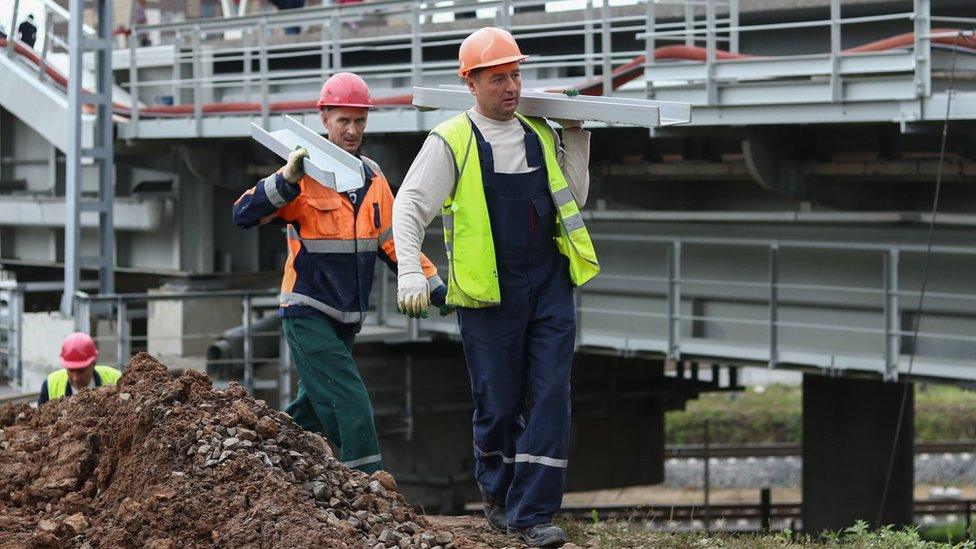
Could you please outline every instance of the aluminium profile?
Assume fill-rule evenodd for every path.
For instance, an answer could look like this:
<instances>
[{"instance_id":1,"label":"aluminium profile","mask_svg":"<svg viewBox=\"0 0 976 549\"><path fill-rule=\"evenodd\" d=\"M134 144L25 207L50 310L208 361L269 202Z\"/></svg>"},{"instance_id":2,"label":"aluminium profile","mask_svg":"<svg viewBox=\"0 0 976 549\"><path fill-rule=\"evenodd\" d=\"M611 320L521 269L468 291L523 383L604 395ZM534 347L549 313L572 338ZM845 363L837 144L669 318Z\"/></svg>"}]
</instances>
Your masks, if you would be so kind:
<instances>
[{"instance_id":1,"label":"aluminium profile","mask_svg":"<svg viewBox=\"0 0 976 549\"><path fill-rule=\"evenodd\" d=\"M285 116L286 128L269 132L264 130L255 122L251 122L251 137L283 159L287 159L289 154L299 146L305 147L310 155L303 161L303 169L306 174L324 186L340 192L345 192L361 188L364 184L364 169L361 160L348 153L291 117Z\"/></svg>"},{"instance_id":2,"label":"aluminium profile","mask_svg":"<svg viewBox=\"0 0 976 549\"><path fill-rule=\"evenodd\" d=\"M587 120L614 124L647 127L658 127L689 123L691 119L691 105L687 103L582 95L570 97L560 93L529 91L522 90L518 111L524 115L579 120ZM475 102L466 87L460 86L443 85L436 87L413 87L413 104L421 110L467 110Z\"/></svg>"}]
</instances>

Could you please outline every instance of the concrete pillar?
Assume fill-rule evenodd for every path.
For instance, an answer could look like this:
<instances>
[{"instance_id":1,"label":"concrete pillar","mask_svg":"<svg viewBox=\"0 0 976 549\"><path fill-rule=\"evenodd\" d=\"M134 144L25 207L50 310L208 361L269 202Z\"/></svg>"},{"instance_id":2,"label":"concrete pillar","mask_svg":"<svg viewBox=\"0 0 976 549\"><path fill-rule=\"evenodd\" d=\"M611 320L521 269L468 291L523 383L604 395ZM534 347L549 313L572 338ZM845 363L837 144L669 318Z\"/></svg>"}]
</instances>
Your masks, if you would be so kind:
<instances>
[{"instance_id":1,"label":"concrete pillar","mask_svg":"<svg viewBox=\"0 0 976 549\"><path fill-rule=\"evenodd\" d=\"M892 450L899 410L905 388L904 383L887 383L876 380L837 378L806 374L803 380L803 529L809 533L817 533L827 529L834 531L850 526L860 519L876 525ZM913 455L914 390L910 385L898 444L896 449L886 502L880 523L902 525L912 523L914 470Z\"/></svg>"}]
</instances>

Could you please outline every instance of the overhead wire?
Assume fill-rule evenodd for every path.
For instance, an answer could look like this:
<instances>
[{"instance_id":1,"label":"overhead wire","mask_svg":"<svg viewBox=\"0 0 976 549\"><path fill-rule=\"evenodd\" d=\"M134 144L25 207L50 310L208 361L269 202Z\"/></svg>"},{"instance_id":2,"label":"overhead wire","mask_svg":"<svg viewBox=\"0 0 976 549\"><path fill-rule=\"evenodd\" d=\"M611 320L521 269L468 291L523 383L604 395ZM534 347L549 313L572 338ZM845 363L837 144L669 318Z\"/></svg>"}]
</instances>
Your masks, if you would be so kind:
<instances>
[{"instance_id":1,"label":"overhead wire","mask_svg":"<svg viewBox=\"0 0 976 549\"><path fill-rule=\"evenodd\" d=\"M889 461L887 466L881 500L874 526L880 526L886 508L898 447L902 434L903 423L908 401L908 393L913 386L908 380L912 373L916 355L924 302L928 281L931 253L934 240L934 232L941 193L941 187L946 151L948 128L954 92L954 81L959 40L965 35L973 36L973 32L959 30L952 43L952 52L948 86L946 94L946 106L941 135L941 139L935 185L925 251L923 255L923 262L919 296L916 312L908 364L905 374L905 381L898 413Z\"/></svg>"}]
</instances>

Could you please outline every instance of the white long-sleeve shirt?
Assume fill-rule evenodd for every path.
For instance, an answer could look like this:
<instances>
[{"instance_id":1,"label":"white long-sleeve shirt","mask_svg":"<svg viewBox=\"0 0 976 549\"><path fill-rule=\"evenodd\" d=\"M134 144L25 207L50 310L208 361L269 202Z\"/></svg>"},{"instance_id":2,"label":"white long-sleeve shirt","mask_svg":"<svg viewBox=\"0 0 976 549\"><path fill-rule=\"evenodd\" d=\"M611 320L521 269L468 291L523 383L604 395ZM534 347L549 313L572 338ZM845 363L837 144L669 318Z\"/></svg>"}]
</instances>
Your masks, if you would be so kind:
<instances>
[{"instance_id":1,"label":"white long-sleeve shirt","mask_svg":"<svg viewBox=\"0 0 976 549\"><path fill-rule=\"evenodd\" d=\"M439 212L445 199L453 193L457 182L458 174L452 151L440 137L429 135L410 168L397 194L393 208L393 233L398 262L398 276L423 272L419 261L421 245L425 236L425 229ZM466 112L492 148L495 172L515 174L533 171L527 164L523 125L515 118L505 121L491 119L472 109ZM586 203L589 187L589 132L579 129L572 129L563 131L563 141L553 129L556 141L558 162L580 209Z\"/></svg>"}]
</instances>

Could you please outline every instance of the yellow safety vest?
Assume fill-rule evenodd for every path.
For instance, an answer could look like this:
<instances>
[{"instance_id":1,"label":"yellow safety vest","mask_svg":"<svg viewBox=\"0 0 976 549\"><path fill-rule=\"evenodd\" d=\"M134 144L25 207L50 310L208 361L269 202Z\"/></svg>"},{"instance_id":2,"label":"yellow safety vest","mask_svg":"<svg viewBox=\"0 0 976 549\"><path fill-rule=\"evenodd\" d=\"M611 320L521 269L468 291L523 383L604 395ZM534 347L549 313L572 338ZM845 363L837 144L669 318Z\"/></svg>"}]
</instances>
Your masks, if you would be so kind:
<instances>
[{"instance_id":1,"label":"yellow safety vest","mask_svg":"<svg viewBox=\"0 0 976 549\"><path fill-rule=\"evenodd\" d=\"M450 279L448 284L447 303L458 307L481 308L498 305L501 301L495 253L478 150L470 120L465 112L438 125L432 133L443 139L452 151L459 174L454 193L445 200L442 209L445 243L450 270ZM558 163L555 139L547 122L542 118L533 118L517 115L540 139L547 171L550 193L558 211L556 244L559 251L569 259L569 274L574 285L581 285L596 276L600 271L593 244L584 223L578 206Z\"/></svg>"},{"instance_id":2,"label":"yellow safety vest","mask_svg":"<svg viewBox=\"0 0 976 549\"><path fill-rule=\"evenodd\" d=\"M53 400L65 396L69 382L67 369L61 369L51 373L47 378L48 399ZM119 370L108 366L99 365L95 365L95 370L100 378L102 386L110 386L115 385L122 374Z\"/></svg>"}]
</instances>

